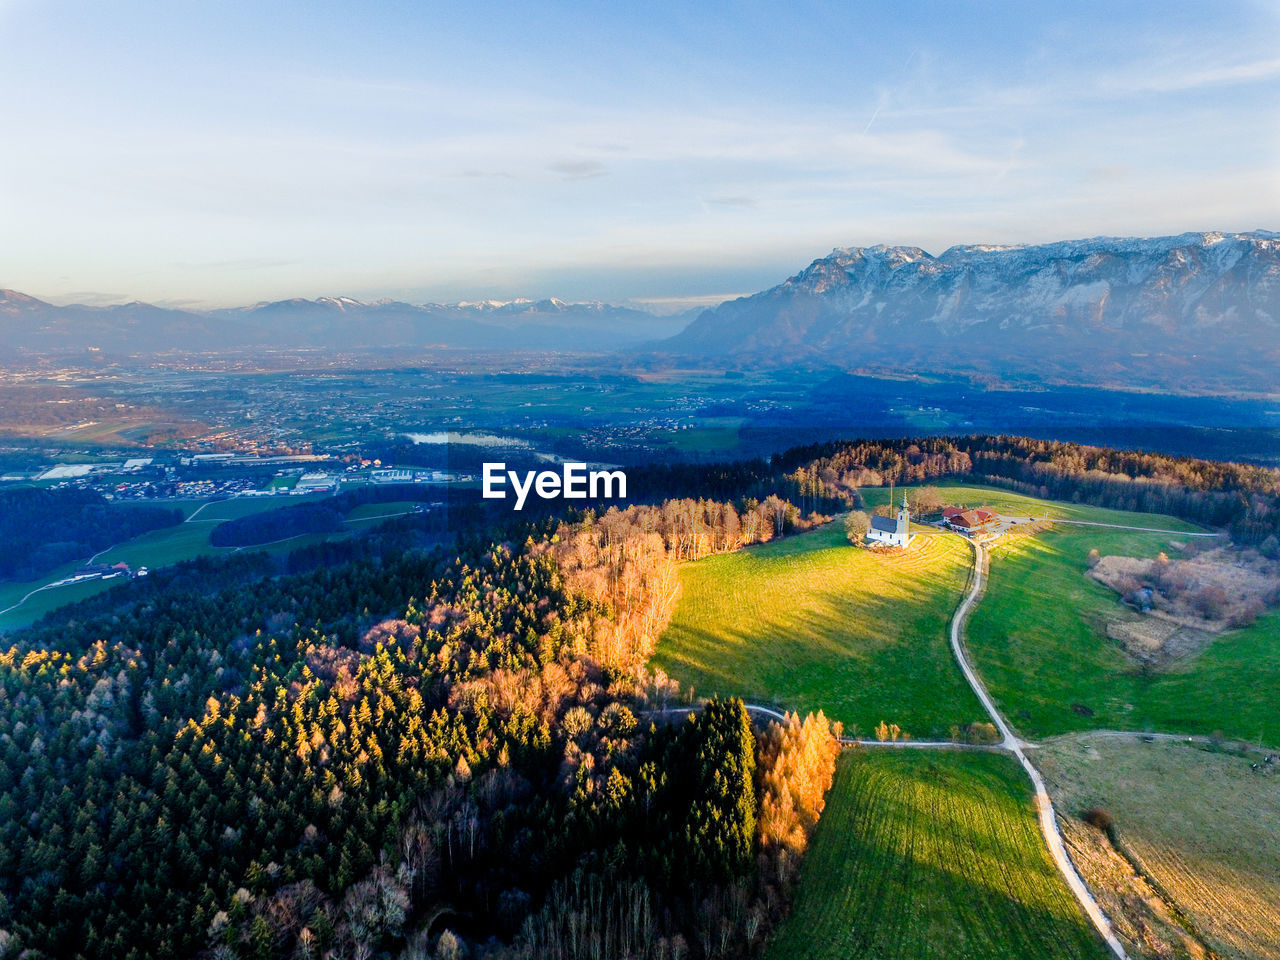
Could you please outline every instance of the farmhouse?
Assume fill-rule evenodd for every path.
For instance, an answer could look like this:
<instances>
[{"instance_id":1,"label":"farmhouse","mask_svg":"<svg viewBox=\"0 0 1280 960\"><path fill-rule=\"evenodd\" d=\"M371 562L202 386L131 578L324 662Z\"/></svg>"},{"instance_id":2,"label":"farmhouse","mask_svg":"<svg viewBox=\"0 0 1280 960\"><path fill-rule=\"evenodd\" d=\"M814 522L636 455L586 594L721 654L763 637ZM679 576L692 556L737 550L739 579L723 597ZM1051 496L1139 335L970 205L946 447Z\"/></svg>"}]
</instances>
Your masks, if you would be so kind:
<instances>
[{"instance_id":1,"label":"farmhouse","mask_svg":"<svg viewBox=\"0 0 1280 960\"><path fill-rule=\"evenodd\" d=\"M909 532L910 516L905 495L895 518L876 516L871 517L871 524L867 534L867 539L870 543L898 547L907 547L913 538Z\"/></svg>"},{"instance_id":2,"label":"farmhouse","mask_svg":"<svg viewBox=\"0 0 1280 960\"><path fill-rule=\"evenodd\" d=\"M944 512L944 518L955 531L972 536L989 532L999 523L1000 517L986 508L978 508L947 515L950 511Z\"/></svg>"},{"instance_id":3,"label":"farmhouse","mask_svg":"<svg viewBox=\"0 0 1280 960\"><path fill-rule=\"evenodd\" d=\"M77 569L69 580L110 579L120 577L131 577L133 574L128 564L121 562L113 565L97 563L88 564Z\"/></svg>"}]
</instances>

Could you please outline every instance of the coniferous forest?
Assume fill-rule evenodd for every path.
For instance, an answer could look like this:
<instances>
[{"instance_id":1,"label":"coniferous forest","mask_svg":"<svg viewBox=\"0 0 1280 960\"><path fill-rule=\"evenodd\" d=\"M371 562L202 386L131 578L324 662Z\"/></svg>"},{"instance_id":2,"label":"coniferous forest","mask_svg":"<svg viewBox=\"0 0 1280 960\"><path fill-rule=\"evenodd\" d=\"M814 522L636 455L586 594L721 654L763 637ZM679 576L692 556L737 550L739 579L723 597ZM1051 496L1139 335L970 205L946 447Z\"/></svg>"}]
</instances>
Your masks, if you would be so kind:
<instances>
[{"instance_id":1,"label":"coniferous forest","mask_svg":"<svg viewBox=\"0 0 1280 960\"><path fill-rule=\"evenodd\" d=\"M820 716L757 732L740 701L681 709L674 685L644 665L676 599L675 559L768 539L794 524L794 507L770 504L686 503L517 526L443 548L401 524L342 562L288 574L261 554L190 563L131 587L127 602L103 596L24 634L0 659L0 948L7 955L109 957L461 956L558 957L605 955L717 957L746 954L782 914L788 885L834 769L836 735Z\"/></svg>"}]
</instances>

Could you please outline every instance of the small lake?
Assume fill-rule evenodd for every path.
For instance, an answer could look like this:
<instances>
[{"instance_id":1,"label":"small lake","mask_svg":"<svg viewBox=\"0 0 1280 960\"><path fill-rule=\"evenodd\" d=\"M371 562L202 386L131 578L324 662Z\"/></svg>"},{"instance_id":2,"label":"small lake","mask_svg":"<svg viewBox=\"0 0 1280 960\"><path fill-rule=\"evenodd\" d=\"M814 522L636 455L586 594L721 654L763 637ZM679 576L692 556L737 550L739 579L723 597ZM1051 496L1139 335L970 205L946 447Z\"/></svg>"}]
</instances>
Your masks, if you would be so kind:
<instances>
[{"instance_id":1,"label":"small lake","mask_svg":"<svg viewBox=\"0 0 1280 960\"><path fill-rule=\"evenodd\" d=\"M549 463L559 463L563 460L556 455L536 449L528 440L516 437L474 432L437 431L428 433L417 433L409 432L402 434L416 445L446 445L450 444L492 448L512 451L516 450L529 451L536 460Z\"/></svg>"},{"instance_id":2,"label":"small lake","mask_svg":"<svg viewBox=\"0 0 1280 960\"><path fill-rule=\"evenodd\" d=\"M520 438L481 433L454 432L446 431L426 433L407 433L403 434L415 444L429 444L438 445L451 443L457 444L528 449L532 446L529 442Z\"/></svg>"}]
</instances>

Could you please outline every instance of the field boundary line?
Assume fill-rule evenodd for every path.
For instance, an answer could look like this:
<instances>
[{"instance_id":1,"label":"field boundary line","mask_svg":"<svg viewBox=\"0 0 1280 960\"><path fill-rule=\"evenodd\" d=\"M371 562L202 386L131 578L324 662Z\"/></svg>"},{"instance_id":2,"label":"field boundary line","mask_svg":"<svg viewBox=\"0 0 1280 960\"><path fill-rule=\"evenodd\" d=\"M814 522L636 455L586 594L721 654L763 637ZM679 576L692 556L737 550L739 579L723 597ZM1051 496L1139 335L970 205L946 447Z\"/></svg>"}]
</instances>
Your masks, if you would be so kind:
<instances>
[{"instance_id":1,"label":"field boundary line","mask_svg":"<svg viewBox=\"0 0 1280 960\"><path fill-rule=\"evenodd\" d=\"M196 516L212 503L216 501L208 500L203 503L184 520L183 523L190 523L194 521Z\"/></svg>"},{"instance_id":2,"label":"field boundary line","mask_svg":"<svg viewBox=\"0 0 1280 960\"><path fill-rule=\"evenodd\" d=\"M1030 521L1036 522L1043 521L1073 525L1108 528L1141 532L1152 532L1180 536L1206 538L1219 538L1226 535L1220 532L1206 532L1184 531L1143 527L1120 524L1046 517L1028 517Z\"/></svg>"},{"instance_id":3,"label":"field boundary line","mask_svg":"<svg viewBox=\"0 0 1280 960\"><path fill-rule=\"evenodd\" d=\"M353 518L346 517L339 522L344 524L350 524L397 518L410 515L414 512L409 510L395 513L385 514L378 514L373 516Z\"/></svg>"}]
</instances>

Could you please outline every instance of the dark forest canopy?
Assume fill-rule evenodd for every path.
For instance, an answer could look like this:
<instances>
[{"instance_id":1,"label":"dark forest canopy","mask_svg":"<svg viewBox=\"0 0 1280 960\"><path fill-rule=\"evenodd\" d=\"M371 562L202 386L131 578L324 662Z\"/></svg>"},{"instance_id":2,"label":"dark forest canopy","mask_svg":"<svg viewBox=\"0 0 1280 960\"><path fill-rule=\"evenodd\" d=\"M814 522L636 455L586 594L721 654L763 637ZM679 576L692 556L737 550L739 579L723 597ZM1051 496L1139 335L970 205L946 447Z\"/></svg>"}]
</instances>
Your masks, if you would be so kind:
<instances>
[{"instance_id":1,"label":"dark forest canopy","mask_svg":"<svg viewBox=\"0 0 1280 960\"><path fill-rule=\"evenodd\" d=\"M210 532L210 543L216 547L237 547L262 545L308 534L331 533L341 530L344 512L330 499L321 502L299 504L234 519L219 524Z\"/></svg>"},{"instance_id":2,"label":"dark forest canopy","mask_svg":"<svg viewBox=\"0 0 1280 960\"><path fill-rule=\"evenodd\" d=\"M20 487L0 491L0 542L5 546L0 552L0 580L32 580L62 564L78 560L87 560L92 554L153 529L175 525L183 520L179 509L137 504L112 504L98 493L86 490Z\"/></svg>"},{"instance_id":3,"label":"dark forest canopy","mask_svg":"<svg viewBox=\"0 0 1280 960\"><path fill-rule=\"evenodd\" d=\"M365 486L330 497L240 517L220 523L210 533L210 542L217 547L240 547L264 545L308 534L334 533L342 529L343 522L352 509L363 504L409 501L435 502L443 498L438 489L414 484L388 484Z\"/></svg>"}]
</instances>

